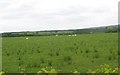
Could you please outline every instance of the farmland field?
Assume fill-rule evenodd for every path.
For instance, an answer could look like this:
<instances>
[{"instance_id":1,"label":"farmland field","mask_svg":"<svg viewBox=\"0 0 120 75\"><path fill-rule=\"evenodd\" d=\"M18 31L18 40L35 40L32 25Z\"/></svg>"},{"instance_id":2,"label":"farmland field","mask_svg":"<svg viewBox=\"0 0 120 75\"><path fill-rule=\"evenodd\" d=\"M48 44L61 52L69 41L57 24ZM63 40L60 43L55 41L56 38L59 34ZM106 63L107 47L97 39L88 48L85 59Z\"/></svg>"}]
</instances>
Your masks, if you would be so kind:
<instances>
[{"instance_id":1,"label":"farmland field","mask_svg":"<svg viewBox=\"0 0 120 75\"><path fill-rule=\"evenodd\" d=\"M75 36L62 35L60 36L40 36L22 37L3 37L2 43L2 50L3 54L2 55L3 60L2 64L3 68L2 68L4 72L16 73L21 71L20 68L21 67L25 69L28 73L35 73L39 71L42 68L48 67L48 68L52 67L56 69L59 72L70 72L76 70L82 73L83 72L88 72L89 70L97 68L99 65L104 64L108 64L113 67L117 67L118 65L118 37L117 33L98 33L94 34L83 34Z\"/></svg>"}]
</instances>

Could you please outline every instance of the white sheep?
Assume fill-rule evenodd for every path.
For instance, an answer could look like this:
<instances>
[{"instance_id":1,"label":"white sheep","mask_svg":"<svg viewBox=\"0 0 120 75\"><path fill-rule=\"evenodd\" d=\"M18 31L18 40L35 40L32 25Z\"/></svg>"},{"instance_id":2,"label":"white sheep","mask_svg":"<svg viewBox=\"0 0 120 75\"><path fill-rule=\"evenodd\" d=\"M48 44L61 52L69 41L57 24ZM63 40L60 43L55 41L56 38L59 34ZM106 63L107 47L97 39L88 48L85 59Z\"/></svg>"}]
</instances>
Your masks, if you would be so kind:
<instances>
[{"instance_id":1,"label":"white sheep","mask_svg":"<svg viewBox=\"0 0 120 75\"><path fill-rule=\"evenodd\" d=\"M27 36L26 40L30 39L28 38Z\"/></svg>"}]
</instances>

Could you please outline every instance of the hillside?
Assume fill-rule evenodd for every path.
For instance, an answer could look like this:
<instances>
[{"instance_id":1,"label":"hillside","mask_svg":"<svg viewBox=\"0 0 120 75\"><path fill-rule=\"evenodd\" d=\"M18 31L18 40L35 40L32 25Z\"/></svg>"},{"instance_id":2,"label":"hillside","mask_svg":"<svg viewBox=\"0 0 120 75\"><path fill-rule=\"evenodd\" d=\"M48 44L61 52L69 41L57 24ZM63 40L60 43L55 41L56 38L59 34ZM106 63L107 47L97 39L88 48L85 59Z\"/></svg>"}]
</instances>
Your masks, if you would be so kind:
<instances>
[{"instance_id":1,"label":"hillside","mask_svg":"<svg viewBox=\"0 0 120 75\"><path fill-rule=\"evenodd\" d=\"M31 31L17 32L12 32L2 33L2 37L11 37L24 36L43 36L56 35L66 35L79 34L83 34L96 33L102 33L100 32L104 33L103 32L107 33L112 32L117 32L118 30L118 25L111 25L113 26L108 26L98 27L88 28L82 29L78 29L64 30L53 30L39 31Z\"/></svg>"}]
</instances>

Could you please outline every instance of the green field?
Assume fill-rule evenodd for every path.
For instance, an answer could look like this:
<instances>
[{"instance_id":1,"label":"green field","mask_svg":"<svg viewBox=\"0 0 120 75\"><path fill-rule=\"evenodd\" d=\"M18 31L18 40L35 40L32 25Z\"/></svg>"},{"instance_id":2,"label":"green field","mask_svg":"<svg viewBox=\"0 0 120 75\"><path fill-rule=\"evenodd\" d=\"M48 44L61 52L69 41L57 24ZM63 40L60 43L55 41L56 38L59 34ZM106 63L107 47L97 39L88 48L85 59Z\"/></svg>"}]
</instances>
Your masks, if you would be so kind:
<instances>
[{"instance_id":1,"label":"green field","mask_svg":"<svg viewBox=\"0 0 120 75\"><path fill-rule=\"evenodd\" d=\"M31 73L35 73L39 71L42 68L48 67L48 68L52 67L56 69L59 72L64 72L62 73L69 72L76 70L82 73L83 72L88 72L88 71L96 68L100 65L103 64L107 64L113 67L117 67L118 65L118 34L116 33L97 33L95 34L85 34L74 36L63 35L59 36L39 36L27 37L30 39L26 39L26 37L6 37L2 38L3 44L2 50L3 52L2 57L3 63L3 71L6 72L12 73L16 73L21 71L19 67L25 68L27 72Z\"/></svg>"}]
</instances>

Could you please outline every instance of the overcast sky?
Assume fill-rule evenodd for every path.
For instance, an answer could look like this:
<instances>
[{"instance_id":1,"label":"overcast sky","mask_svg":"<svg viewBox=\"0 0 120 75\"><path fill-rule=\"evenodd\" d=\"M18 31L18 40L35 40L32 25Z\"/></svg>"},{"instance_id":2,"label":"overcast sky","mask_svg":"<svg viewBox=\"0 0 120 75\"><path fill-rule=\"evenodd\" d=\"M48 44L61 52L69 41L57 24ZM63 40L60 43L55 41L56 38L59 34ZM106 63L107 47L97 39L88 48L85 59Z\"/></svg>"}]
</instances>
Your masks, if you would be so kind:
<instances>
[{"instance_id":1,"label":"overcast sky","mask_svg":"<svg viewBox=\"0 0 120 75\"><path fill-rule=\"evenodd\" d=\"M4 32L23 31L31 31L44 30L48 30L65 29L75 29L84 28L101 26L112 25L118 24L118 1L120 0L0 0L0 32Z\"/></svg>"}]
</instances>

